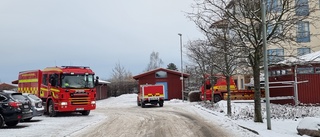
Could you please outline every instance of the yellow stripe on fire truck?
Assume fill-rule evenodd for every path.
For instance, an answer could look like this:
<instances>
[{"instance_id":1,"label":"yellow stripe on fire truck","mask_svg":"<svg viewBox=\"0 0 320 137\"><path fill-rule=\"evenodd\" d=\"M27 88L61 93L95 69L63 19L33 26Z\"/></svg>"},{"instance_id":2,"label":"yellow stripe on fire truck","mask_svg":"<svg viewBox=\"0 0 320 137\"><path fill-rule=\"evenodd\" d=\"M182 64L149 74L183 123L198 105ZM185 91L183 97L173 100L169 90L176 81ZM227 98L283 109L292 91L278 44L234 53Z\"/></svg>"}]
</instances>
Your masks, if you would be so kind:
<instances>
[{"instance_id":1,"label":"yellow stripe on fire truck","mask_svg":"<svg viewBox=\"0 0 320 137\"><path fill-rule=\"evenodd\" d=\"M36 79L25 79L19 80L19 83L27 83L38 82L38 79L34 78Z\"/></svg>"}]
</instances>

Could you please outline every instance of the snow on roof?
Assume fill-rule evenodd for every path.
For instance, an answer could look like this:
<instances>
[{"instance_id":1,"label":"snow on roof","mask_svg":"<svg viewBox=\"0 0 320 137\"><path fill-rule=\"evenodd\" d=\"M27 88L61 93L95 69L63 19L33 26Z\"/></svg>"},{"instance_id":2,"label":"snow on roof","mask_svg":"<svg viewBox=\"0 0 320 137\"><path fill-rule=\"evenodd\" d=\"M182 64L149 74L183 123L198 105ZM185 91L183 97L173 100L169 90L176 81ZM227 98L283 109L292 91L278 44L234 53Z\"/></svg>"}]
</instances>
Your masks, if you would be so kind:
<instances>
[{"instance_id":1,"label":"snow on roof","mask_svg":"<svg viewBox=\"0 0 320 137\"><path fill-rule=\"evenodd\" d=\"M285 60L281 61L275 64L280 65L294 65L299 64L316 63L320 63L320 51L315 52L311 53L296 57L290 57Z\"/></svg>"},{"instance_id":2,"label":"snow on roof","mask_svg":"<svg viewBox=\"0 0 320 137\"><path fill-rule=\"evenodd\" d=\"M100 84L108 84L112 82L101 80L100 79L98 80Z\"/></svg>"}]
</instances>

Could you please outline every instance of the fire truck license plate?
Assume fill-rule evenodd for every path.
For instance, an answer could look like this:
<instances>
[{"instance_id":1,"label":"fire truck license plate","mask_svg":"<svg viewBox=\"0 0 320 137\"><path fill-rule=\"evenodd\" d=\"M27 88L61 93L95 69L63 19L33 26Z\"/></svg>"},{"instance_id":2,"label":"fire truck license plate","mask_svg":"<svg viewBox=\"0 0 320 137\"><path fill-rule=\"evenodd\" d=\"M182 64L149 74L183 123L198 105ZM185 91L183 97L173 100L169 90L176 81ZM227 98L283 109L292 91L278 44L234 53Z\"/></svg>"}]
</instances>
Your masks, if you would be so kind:
<instances>
[{"instance_id":1,"label":"fire truck license plate","mask_svg":"<svg viewBox=\"0 0 320 137\"><path fill-rule=\"evenodd\" d=\"M158 100L158 98L152 97L154 98L150 98L150 100Z\"/></svg>"},{"instance_id":2,"label":"fire truck license plate","mask_svg":"<svg viewBox=\"0 0 320 137\"><path fill-rule=\"evenodd\" d=\"M84 110L84 108L76 108L76 110Z\"/></svg>"}]
</instances>

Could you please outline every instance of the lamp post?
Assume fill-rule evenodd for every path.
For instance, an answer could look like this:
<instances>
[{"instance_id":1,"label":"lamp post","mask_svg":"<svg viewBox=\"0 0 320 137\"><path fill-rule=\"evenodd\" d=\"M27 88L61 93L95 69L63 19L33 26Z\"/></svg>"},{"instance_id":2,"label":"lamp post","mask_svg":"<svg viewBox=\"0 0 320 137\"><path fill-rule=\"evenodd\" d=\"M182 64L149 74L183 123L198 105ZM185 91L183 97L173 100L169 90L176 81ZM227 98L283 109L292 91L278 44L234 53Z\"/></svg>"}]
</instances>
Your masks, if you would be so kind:
<instances>
[{"instance_id":1,"label":"lamp post","mask_svg":"<svg viewBox=\"0 0 320 137\"><path fill-rule=\"evenodd\" d=\"M263 39L263 51L264 69L264 79L265 77L264 83L266 104L267 122L267 129L270 130L271 130L270 107L269 89L268 66L268 57L267 47L266 42L267 44L266 35L267 35L266 32L266 0L261 0L261 7L262 17L261 15L262 21L263 31L262 35Z\"/></svg>"},{"instance_id":2,"label":"lamp post","mask_svg":"<svg viewBox=\"0 0 320 137\"><path fill-rule=\"evenodd\" d=\"M180 33L177 34L180 36L180 46L181 60L181 78L180 76L181 83L181 87L182 97L182 101L184 101L184 97L183 88L184 87L183 84L183 67L182 52L182 34Z\"/></svg>"}]
</instances>

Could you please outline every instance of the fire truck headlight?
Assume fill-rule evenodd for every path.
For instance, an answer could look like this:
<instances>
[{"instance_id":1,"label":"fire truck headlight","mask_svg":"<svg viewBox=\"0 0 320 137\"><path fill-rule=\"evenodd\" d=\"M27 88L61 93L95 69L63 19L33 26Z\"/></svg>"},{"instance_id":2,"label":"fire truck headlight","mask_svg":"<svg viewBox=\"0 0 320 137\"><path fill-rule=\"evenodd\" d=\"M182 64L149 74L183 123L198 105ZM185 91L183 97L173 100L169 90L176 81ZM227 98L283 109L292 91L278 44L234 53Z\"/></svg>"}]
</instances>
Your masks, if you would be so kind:
<instances>
[{"instance_id":1,"label":"fire truck headlight","mask_svg":"<svg viewBox=\"0 0 320 137\"><path fill-rule=\"evenodd\" d=\"M61 102L60 105L65 106L69 103L66 102Z\"/></svg>"},{"instance_id":2,"label":"fire truck headlight","mask_svg":"<svg viewBox=\"0 0 320 137\"><path fill-rule=\"evenodd\" d=\"M96 104L96 101L91 101L92 106L93 105Z\"/></svg>"}]
</instances>

